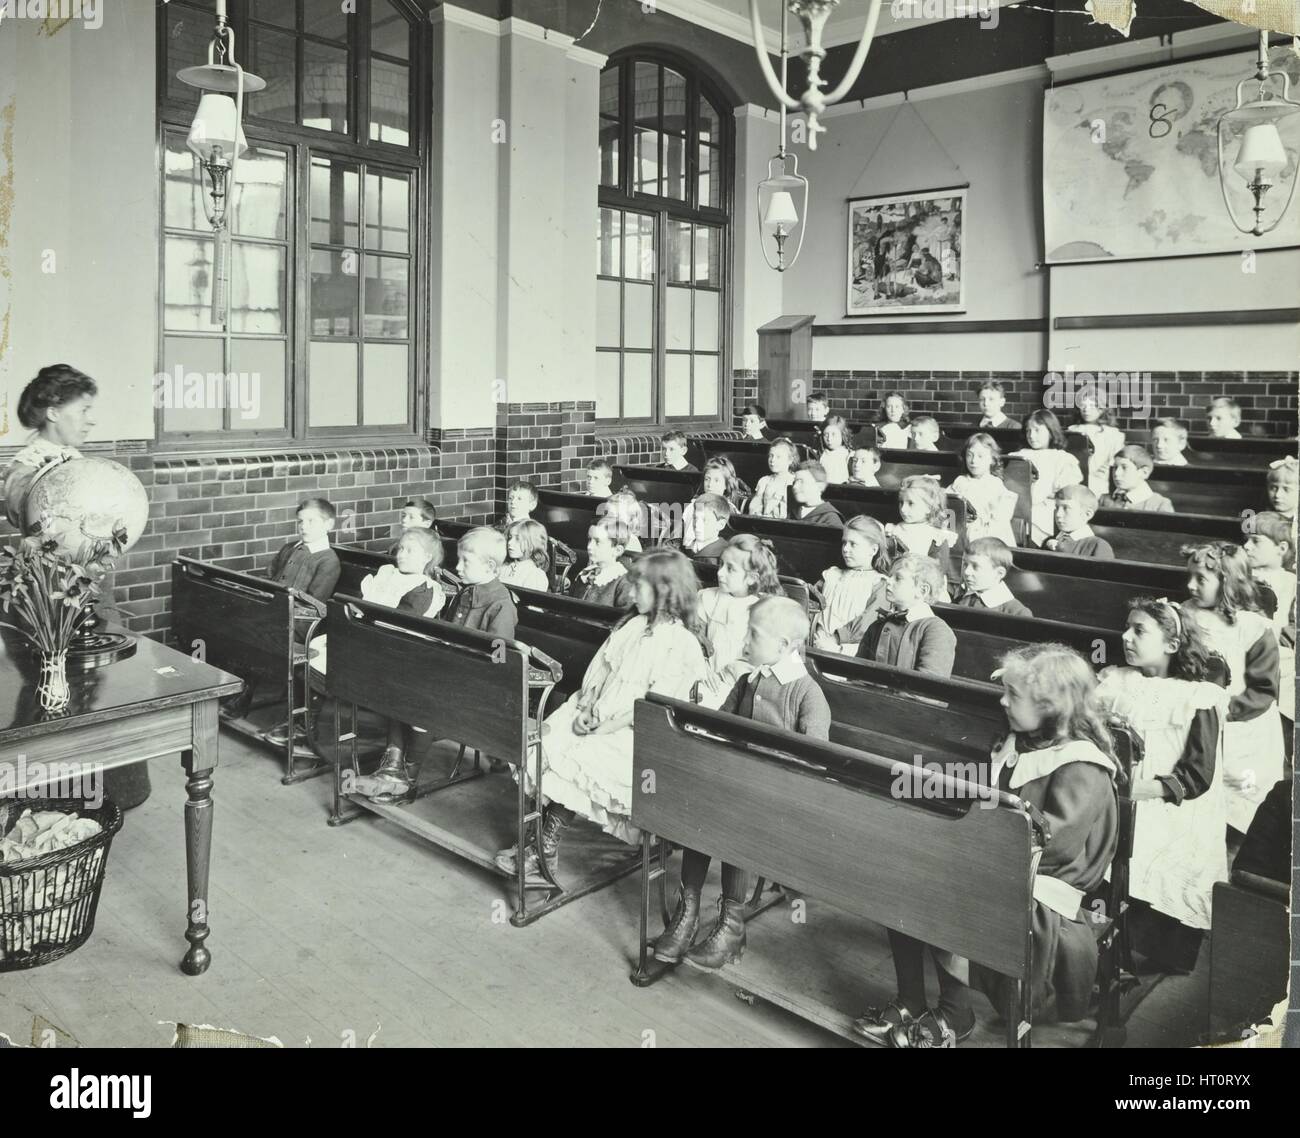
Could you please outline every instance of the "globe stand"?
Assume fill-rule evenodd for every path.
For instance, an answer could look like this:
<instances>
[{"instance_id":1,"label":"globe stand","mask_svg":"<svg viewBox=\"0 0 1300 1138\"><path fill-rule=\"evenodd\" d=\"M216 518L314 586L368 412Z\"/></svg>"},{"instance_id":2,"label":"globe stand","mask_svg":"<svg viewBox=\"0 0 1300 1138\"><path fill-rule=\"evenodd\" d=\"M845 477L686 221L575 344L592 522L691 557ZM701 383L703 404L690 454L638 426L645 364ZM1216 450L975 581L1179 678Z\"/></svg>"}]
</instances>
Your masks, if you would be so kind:
<instances>
[{"instance_id":1,"label":"globe stand","mask_svg":"<svg viewBox=\"0 0 1300 1138\"><path fill-rule=\"evenodd\" d=\"M106 630L91 603L88 607L71 641L67 655L67 665L70 670L84 671L103 666L134 655L137 649L136 638L128 633Z\"/></svg>"}]
</instances>

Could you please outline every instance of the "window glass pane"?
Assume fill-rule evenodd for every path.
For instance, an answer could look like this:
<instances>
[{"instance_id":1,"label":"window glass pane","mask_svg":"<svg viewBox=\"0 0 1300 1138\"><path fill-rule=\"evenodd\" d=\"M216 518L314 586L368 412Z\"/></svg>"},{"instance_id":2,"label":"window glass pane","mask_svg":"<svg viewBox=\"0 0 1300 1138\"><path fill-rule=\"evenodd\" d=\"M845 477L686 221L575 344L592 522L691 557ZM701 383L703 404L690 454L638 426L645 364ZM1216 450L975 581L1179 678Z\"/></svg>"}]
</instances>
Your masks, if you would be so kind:
<instances>
[{"instance_id":1,"label":"window glass pane","mask_svg":"<svg viewBox=\"0 0 1300 1138\"><path fill-rule=\"evenodd\" d=\"M667 223L669 248L668 255L669 281L689 283L693 276L691 256L691 242L692 226L691 222L670 218Z\"/></svg>"},{"instance_id":2,"label":"window glass pane","mask_svg":"<svg viewBox=\"0 0 1300 1138\"><path fill-rule=\"evenodd\" d=\"M281 429L285 426L285 363L286 345L284 340L232 340L232 370L236 375L230 406L230 430Z\"/></svg>"},{"instance_id":3,"label":"window glass pane","mask_svg":"<svg viewBox=\"0 0 1300 1138\"><path fill-rule=\"evenodd\" d=\"M667 134L664 138L665 150L663 168L663 196L678 200L686 200L686 161L685 140Z\"/></svg>"},{"instance_id":4,"label":"window glass pane","mask_svg":"<svg viewBox=\"0 0 1300 1138\"><path fill-rule=\"evenodd\" d=\"M703 207L721 208L720 198L721 184L720 171L716 171L720 152L716 147L700 146L698 160L699 164L698 179L699 205Z\"/></svg>"},{"instance_id":5,"label":"window glass pane","mask_svg":"<svg viewBox=\"0 0 1300 1138\"><path fill-rule=\"evenodd\" d=\"M250 148L249 152L240 159L234 195L234 211L233 232L241 236L283 240L286 235L286 205L287 165L283 152ZM202 202L198 207L202 218ZM203 226L208 225L203 217Z\"/></svg>"},{"instance_id":6,"label":"window glass pane","mask_svg":"<svg viewBox=\"0 0 1300 1138\"><path fill-rule=\"evenodd\" d=\"M714 416L718 412L718 357L711 355L695 355L693 359L694 363L694 395L693 414L697 416Z\"/></svg>"},{"instance_id":7,"label":"window glass pane","mask_svg":"<svg viewBox=\"0 0 1300 1138\"><path fill-rule=\"evenodd\" d=\"M357 315L359 300L359 279L356 254L348 251L313 250L311 254L310 335L319 337L332 336L355 336L357 332Z\"/></svg>"},{"instance_id":8,"label":"window glass pane","mask_svg":"<svg viewBox=\"0 0 1300 1138\"><path fill-rule=\"evenodd\" d=\"M637 127L634 136L633 174L634 178L633 192L659 196L661 192L659 182L659 133L653 130Z\"/></svg>"},{"instance_id":9,"label":"window glass pane","mask_svg":"<svg viewBox=\"0 0 1300 1138\"><path fill-rule=\"evenodd\" d=\"M638 125L645 125L657 130L659 123L659 65L651 63L639 62L635 64L634 83L634 108L635 120Z\"/></svg>"},{"instance_id":10,"label":"window glass pane","mask_svg":"<svg viewBox=\"0 0 1300 1138\"><path fill-rule=\"evenodd\" d=\"M365 248L404 253L409 251L409 182L405 176L371 173L366 174L366 225Z\"/></svg>"},{"instance_id":11,"label":"window glass pane","mask_svg":"<svg viewBox=\"0 0 1300 1138\"><path fill-rule=\"evenodd\" d=\"M695 313L694 342L695 350L714 351L719 350L719 293L705 290L697 290L693 292Z\"/></svg>"},{"instance_id":12,"label":"window glass pane","mask_svg":"<svg viewBox=\"0 0 1300 1138\"><path fill-rule=\"evenodd\" d=\"M621 346L621 323L620 310L621 286L619 282L608 280L597 280L597 309L596 342L597 346L617 348Z\"/></svg>"},{"instance_id":13,"label":"window glass pane","mask_svg":"<svg viewBox=\"0 0 1300 1138\"><path fill-rule=\"evenodd\" d=\"M703 143L716 143L721 141L720 122L719 114L708 100L702 97L698 101L698 112L699 116L698 129L699 141Z\"/></svg>"},{"instance_id":14,"label":"window glass pane","mask_svg":"<svg viewBox=\"0 0 1300 1138\"><path fill-rule=\"evenodd\" d=\"M296 121L296 96L297 82L296 59L296 39L294 35L253 25L250 70L267 81L266 89L248 96L248 114L291 123Z\"/></svg>"},{"instance_id":15,"label":"window glass pane","mask_svg":"<svg viewBox=\"0 0 1300 1138\"><path fill-rule=\"evenodd\" d=\"M371 0L371 50L406 60L410 60L412 29L411 23L386 0Z\"/></svg>"},{"instance_id":16,"label":"window glass pane","mask_svg":"<svg viewBox=\"0 0 1300 1138\"><path fill-rule=\"evenodd\" d=\"M601 117L599 124L598 163L599 171L598 178L601 185L616 186L620 184L619 157L620 125L617 121Z\"/></svg>"},{"instance_id":17,"label":"window glass pane","mask_svg":"<svg viewBox=\"0 0 1300 1138\"><path fill-rule=\"evenodd\" d=\"M204 212L203 191L197 159L187 148L184 136L168 132L164 156L165 170L164 197L164 225L169 228L178 228L207 232L212 231Z\"/></svg>"},{"instance_id":18,"label":"window glass pane","mask_svg":"<svg viewBox=\"0 0 1300 1138\"><path fill-rule=\"evenodd\" d=\"M292 0L251 0L251 7L250 16L254 19L290 28L296 28L296 3Z\"/></svg>"},{"instance_id":19,"label":"window glass pane","mask_svg":"<svg viewBox=\"0 0 1300 1138\"><path fill-rule=\"evenodd\" d=\"M599 110L601 115L617 119L621 116L620 105L620 83L621 69L617 64L602 71L600 79L600 106Z\"/></svg>"},{"instance_id":20,"label":"window glass pane","mask_svg":"<svg viewBox=\"0 0 1300 1138\"><path fill-rule=\"evenodd\" d=\"M200 95L199 90L184 83L177 78L178 70L207 63L207 51L214 29L214 19L211 15L182 4L173 2L168 6L166 14L166 64L168 97L197 103Z\"/></svg>"},{"instance_id":21,"label":"window glass pane","mask_svg":"<svg viewBox=\"0 0 1300 1138\"><path fill-rule=\"evenodd\" d=\"M157 395L161 400L163 409L163 429L169 431L220 431L223 426L222 410L207 396L208 376L222 376L223 343L220 338L170 337L164 338L163 357L163 372L168 381Z\"/></svg>"},{"instance_id":22,"label":"window glass pane","mask_svg":"<svg viewBox=\"0 0 1300 1138\"><path fill-rule=\"evenodd\" d=\"M598 274L608 276L617 276L621 274L621 213L617 210L601 208L598 212Z\"/></svg>"},{"instance_id":23,"label":"window glass pane","mask_svg":"<svg viewBox=\"0 0 1300 1138\"><path fill-rule=\"evenodd\" d=\"M695 254L694 263L696 284L720 285L720 230L713 227L697 226L695 236Z\"/></svg>"},{"instance_id":24,"label":"window glass pane","mask_svg":"<svg viewBox=\"0 0 1300 1138\"><path fill-rule=\"evenodd\" d=\"M623 382L623 418L649 418L652 414L652 356L647 353L624 353L623 358L624 377Z\"/></svg>"},{"instance_id":25,"label":"window glass pane","mask_svg":"<svg viewBox=\"0 0 1300 1138\"><path fill-rule=\"evenodd\" d=\"M689 350L691 346L691 289L670 286L667 290L666 315L666 350Z\"/></svg>"},{"instance_id":26,"label":"window glass pane","mask_svg":"<svg viewBox=\"0 0 1300 1138\"><path fill-rule=\"evenodd\" d=\"M340 40L346 39L348 32L348 16L343 9L356 7L344 4L339 0L304 0L304 22L302 30L312 35ZM382 0L370 0L378 4Z\"/></svg>"},{"instance_id":27,"label":"window glass pane","mask_svg":"<svg viewBox=\"0 0 1300 1138\"><path fill-rule=\"evenodd\" d=\"M409 418L409 350L406 344L365 343L364 347L363 390L363 422L367 425L395 425L407 423Z\"/></svg>"},{"instance_id":28,"label":"window glass pane","mask_svg":"<svg viewBox=\"0 0 1300 1138\"><path fill-rule=\"evenodd\" d=\"M370 139L394 145L410 146L410 71L407 65L372 58L371 74Z\"/></svg>"},{"instance_id":29,"label":"window glass pane","mask_svg":"<svg viewBox=\"0 0 1300 1138\"><path fill-rule=\"evenodd\" d=\"M212 278L212 238L196 239L168 236L165 241L164 264L164 328L168 330L217 330L210 320Z\"/></svg>"},{"instance_id":30,"label":"window glass pane","mask_svg":"<svg viewBox=\"0 0 1300 1138\"><path fill-rule=\"evenodd\" d=\"M685 135L687 128L686 79L671 69L665 68L663 74L663 131L676 134Z\"/></svg>"},{"instance_id":31,"label":"window glass pane","mask_svg":"<svg viewBox=\"0 0 1300 1138\"><path fill-rule=\"evenodd\" d=\"M691 379L690 375L691 357L685 354L670 353L666 358L666 366L664 388L664 416L687 416L691 414Z\"/></svg>"},{"instance_id":32,"label":"window glass pane","mask_svg":"<svg viewBox=\"0 0 1300 1138\"><path fill-rule=\"evenodd\" d=\"M653 342L654 286L628 283L624 285L624 306L623 343L624 347L641 348L651 348Z\"/></svg>"},{"instance_id":33,"label":"window glass pane","mask_svg":"<svg viewBox=\"0 0 1300 1138\"><path fill-rule=\"evenodd\" d=\"M624 216L624 256L623 275L628 279L654 280L655 274L654 217L627 212Z\"/></svg>"},{"instance_id":34,"label":"window glass pane","mask_svg":"<svg viewBox=\"0 0 1300 1138\"><path fill-rule=\"evenodd\" d=\"M312 242L356 247L359 241L358 222L358 190L359 172L355 165L335 160L312 158L310 194L311 236Z\"/></svg>"},{"instance_id":35,"label":"window glass pane","mask_svg":"<svg viewBox=\"0 0 1300 1138\"><path fill-rule=\"evenodd\" d=\"M309 424L314 427L329 426L355 426L357 417L357 345L353 343L311 342L309 351L308 374L309 400Z\"/></svg>"},{"instance_id":36,"label":"window glass pane","mask_svg":"<svg viewBox=\"0 0 1300 1138\"><path fill-rule=\"evenodd\" d=\"M237 333L280 334L284 331L285 249L280 246L256 245L235 241L232 247L231 329Z\"/></svg>"},{"instance_id":37,"label":"window glass pane","mask_svg":"<svg viewBox=\"0 0 1300 1138\"><path fill-rule=\"evenodd\" d=\"M597 418L617 418L619 414L619 353L610 351L597 351L596 356L596 367L595 371L596 385L595 413Z\"/></svg>"},{"instance_id":38,"label":"window glass pane","mask_svg":"<svg viewBox=\"0 0 1300 1138\"><path fill-rule=\"evenodd\" d=\"M302 111L301 125L346 134L349 128L348 107L349 78L347 49L334 47L305 40L303 44Z\"/></svg>"},{"instance_id":39,"label":"window glass pane","mask_svg":"<svg viewBox=\"0 0 1300 1138\"><path fill-rule=\"evenodd\" d=\"M407 339L409 332L409 262L406 258L365 255L365 309L364 334L366 338Z\"/></svg>"}]
</instances>

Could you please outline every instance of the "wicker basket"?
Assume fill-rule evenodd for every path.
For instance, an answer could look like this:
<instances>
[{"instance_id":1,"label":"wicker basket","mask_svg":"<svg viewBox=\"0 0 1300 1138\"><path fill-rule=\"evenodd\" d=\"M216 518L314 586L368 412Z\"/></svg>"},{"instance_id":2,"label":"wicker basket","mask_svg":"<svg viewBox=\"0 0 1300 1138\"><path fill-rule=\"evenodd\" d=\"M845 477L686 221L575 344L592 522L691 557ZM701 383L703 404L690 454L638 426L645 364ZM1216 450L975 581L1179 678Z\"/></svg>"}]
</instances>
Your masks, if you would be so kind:
<instances>
[{"instance_id":1,"label":"wicker basket","mask_svg":"<svg viewBox=\"0 0 1300 1138\"><path fill-rule=\"evenodd\" d=\"M24 800L20 805L35 812L58 811L92 819L101 826L101 833L61 850L18 862L0 863L0 972L32 968L57 960L79 948L92 933L110 845L122 824L122 811L106 796L98 808L90 809L82 799Z\"/></svg>"}]
</instances>

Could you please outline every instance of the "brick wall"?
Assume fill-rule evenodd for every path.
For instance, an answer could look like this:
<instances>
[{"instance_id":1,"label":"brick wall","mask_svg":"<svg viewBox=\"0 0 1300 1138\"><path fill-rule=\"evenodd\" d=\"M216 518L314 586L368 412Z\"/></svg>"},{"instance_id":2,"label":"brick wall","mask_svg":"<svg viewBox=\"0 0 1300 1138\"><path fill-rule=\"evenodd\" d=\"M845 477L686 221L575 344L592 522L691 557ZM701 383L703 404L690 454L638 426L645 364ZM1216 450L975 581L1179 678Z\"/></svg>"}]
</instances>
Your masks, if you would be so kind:
<instances>
[{"instance_id":1,"label":"brick wall","mask_svg":"<svg viewBox=\"0 0 1300 1138\"><path fill-rule=\"evenodd\" d=\"M495 434L496 457L494 499L498 513L504 513L507 488L510 484L521 479L533 481L541 487L571 491L581 490L585 484L584 473L586 465L597 453L594 401L568 401L552 403L499 404Z\"/></svg>"},{"instance_id":2,"label":"brick wall","mask_svg":"<svg viewBox=\"0 0 1300 1138\"><path fill-rule=\"evenodd\" d=\"M597 451L615 465L656 465L662 460L660 439L664 431L657 430L652 434L625 435L597 437ZM693 442L703 439L737 438L737 431L725 430L712 432L688 433L688 439Z\"/></svg>"},{"instance_id":3,"label":"brick wall","mask_svg":"<svg viewBox=\"0 0 1300 1138\"><path fill-rule=\"evenodd\" d=\"M733 371L733 421L738 429L741 424L744 408L747 403L757 401L758 395L758 370L737 370Z\"/></svg>"},{"instance_id":4,"label":"brick wall","mask_svg":"<svg viewBox=\"0 0 1300 1138\"><path fill-rule=\"evenodd\" d=\"M1018 420L1043 406L1044 388L1041 372L989 372L925 371L891 372L859 371L813 371L813 388L829 394L832 411L857 422L876 418L882 396L891 389L903 390L913 414L924 411L943 419L968 421L979 418L978 387L990 378L1000 381L1008 392L1007 413ZM1292 437L1297 431L1297 393L1300 376L1295 372L1154 372L1150 374L1151 418L1170 417L1185 419L1196 432L1205 432L1205 409L1213 397L1224 393L1237 399L1243 410L1242 432ZM1149 430L1151 420L1138 411L1119 408L1118 425L1135 432Z\"/></svg>"}]
</instances>

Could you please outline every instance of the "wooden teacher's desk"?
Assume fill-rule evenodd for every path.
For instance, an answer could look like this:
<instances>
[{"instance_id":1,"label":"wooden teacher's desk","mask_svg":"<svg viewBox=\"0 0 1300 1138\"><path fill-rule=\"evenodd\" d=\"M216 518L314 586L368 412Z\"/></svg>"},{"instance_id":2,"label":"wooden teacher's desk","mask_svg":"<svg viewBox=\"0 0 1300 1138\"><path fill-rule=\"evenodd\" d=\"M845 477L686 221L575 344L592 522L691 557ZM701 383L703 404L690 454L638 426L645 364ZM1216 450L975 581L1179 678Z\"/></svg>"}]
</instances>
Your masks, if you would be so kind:
<instances>
[{"instance_id":1,"label":"wooden teacher's desk","mask_svg":"<svg viewBox=\"0 0 1300 1138\"><path fill-rule=\"evenodd\" d=\"M190 976L203 973L211 961L204 943L209 933L207 899L212 822L211 775L218 758L218 700L241 691L241 679L141 636L134 655L88 671L68 673L72 699L65 711L52 716L42 711L36 690L40 665L15 634L5 630L0 647L0 785L6 795L20 794L51 779L74 780L78 771L104 770L148 759L179 754L186 774L188 799L184 809L188 900L187 940L191 943L179 967Z\"/></svg>"}]
</instances>

